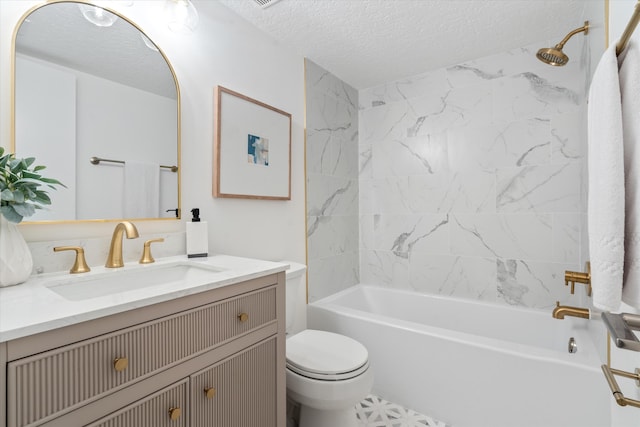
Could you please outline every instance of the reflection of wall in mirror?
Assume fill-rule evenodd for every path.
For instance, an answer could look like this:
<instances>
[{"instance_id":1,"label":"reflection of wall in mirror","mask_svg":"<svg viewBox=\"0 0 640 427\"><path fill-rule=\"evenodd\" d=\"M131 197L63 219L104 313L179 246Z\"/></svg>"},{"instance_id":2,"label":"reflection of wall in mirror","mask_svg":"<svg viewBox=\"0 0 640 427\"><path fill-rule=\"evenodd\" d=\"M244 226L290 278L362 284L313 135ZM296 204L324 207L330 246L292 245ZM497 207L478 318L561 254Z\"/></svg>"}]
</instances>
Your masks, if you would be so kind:
<instances>
[{"instance_id":1,"label":"reflection of wall in mirror","mask_svg":"<svg viewBox=\"0 0 640 427\"><path fill-rule=\"evenodd\" d=\"M75 217L61 213L68 208L58 208L58 203L63 201L54 193L52 210L57 215L46 219L78 219L123 218L123 183L124 169L122 165L105 163L93 166L88 159L93 156L126 161L126 159L177 165L177 152L175 142L177 131L175 116L176 112L176 101L71 69L20 56L15 66L21 70L15 74L21 77L16 80L17 90L16 102L29 93L34 83L29 83L22 77L24 68L32 64L47 65L38 67L39 71L48 70L47 74L34 79L47 83L51 75L62 69L76 79L76 147L75 151L77 176L76 187L77 203ZM165 210L177 208L177 174L163 168L160 174L160 210L157 217L174 216L171 212L166 215ZM22 131L16 124L17 149L20 156L35 155L40 158L39 151L31 154L22 149ZM62 157L72 159L71 152ZM24 120L23 112L16 116ZM67 159L66 168L70 169Z\"/></svg>"},{"instance_id":2,"label":"reflection of wall in mirror","mask_svg":"<svg viewBox=\"0 0 640 427\"><path fill-rule=\"evenodd\" d=\"M25 220L32 221L67 219L74 219L76 214L76 173L75 169L76 155L75 145L76 137L76 84L74 75L62 69L52 67L40 61L32 61L18 55L15 67L21 71L16 74L16 86L20 96L16 98L16 133L21 140L17 147L17 157L36 157L36 164L44 165L48 168L43 172L45 176L55 178L64 183L67 187L51 191L50 195L56 206L41 210Z\"/></svg>"}]
</instances>

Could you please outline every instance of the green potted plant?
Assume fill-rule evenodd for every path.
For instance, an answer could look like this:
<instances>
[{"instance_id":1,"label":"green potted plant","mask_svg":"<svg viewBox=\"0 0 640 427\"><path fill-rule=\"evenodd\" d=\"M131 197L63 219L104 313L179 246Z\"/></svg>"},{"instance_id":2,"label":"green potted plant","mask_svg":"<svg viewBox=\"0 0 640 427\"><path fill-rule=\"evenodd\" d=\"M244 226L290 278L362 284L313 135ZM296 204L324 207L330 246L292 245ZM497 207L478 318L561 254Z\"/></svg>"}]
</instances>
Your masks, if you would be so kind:
<instances>
[{"instance_id":1,"label":"green potted plant","mask_svg":"<svg viewBox=\"0 0 640 427\"><path fill-rule=\"evenodd\" d=\"M21 222L26 217L33 215L37 210L52 203L46 189L56 189L56 185L66 187L59 180L44 177L39 173L46 167L41 165L34 165L35 158L18 159L13 153L5 153L5 149L0 146L0 287L13 285L24 282L30 276L33 263L27 244L18 229L16 224Z\"/></svg>"}]
</instances>

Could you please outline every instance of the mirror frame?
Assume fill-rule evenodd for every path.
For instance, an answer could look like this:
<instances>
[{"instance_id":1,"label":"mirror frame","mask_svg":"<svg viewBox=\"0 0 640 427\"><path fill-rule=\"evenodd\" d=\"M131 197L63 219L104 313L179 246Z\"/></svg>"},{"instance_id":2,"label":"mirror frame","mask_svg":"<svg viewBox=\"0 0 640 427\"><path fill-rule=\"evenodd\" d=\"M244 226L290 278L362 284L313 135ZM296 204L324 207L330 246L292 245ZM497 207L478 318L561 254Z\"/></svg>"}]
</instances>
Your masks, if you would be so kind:
<instances>
[{"instance_id":1,"label":"mirror frame","mask_svg":"<svg viewBox=\"0 0 640 427\"><path fill-rule=\"evenodd\" d=\"M38 9L58 3L68 3L85 4L101 8L117 16L127 22L152 41L165 61L173 77L176 89L177 109L176 113L177 125L176 139L177 145L177 164L178 168L177 175L177 191L178 213L176 217L166 218L118 218L59 220L25 221L23 220L20 224L55 224L116 222L124 220L149 221L169 221L180 220L182 216L181 189L182 166L181 157L181 100L179 83L173 66L164 52L141 28L130 19L124 16L120 13L110 8L97 5L88 0L50 0L45 3L31 7L22 15L16 24L12 35L11 54L11 78L10 83L11 87L10 96L11 107L10 118L10 144L9 149L11 153L16 153L16 110L15 106L16 78L16 41L18 32L22 25L29 15Z\"/></svg>"}]
</instances>

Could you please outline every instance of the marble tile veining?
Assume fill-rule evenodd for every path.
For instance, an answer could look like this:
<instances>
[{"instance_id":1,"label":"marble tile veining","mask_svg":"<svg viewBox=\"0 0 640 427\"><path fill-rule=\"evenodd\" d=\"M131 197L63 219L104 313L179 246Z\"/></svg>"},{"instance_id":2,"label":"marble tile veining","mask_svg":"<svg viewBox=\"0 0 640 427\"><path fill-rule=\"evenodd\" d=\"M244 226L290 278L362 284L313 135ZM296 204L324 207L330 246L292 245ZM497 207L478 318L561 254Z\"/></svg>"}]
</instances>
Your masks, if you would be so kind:
<instances>
[{"instance_id":1,"label":"marble tile veining","mask_svg":"<svg viewBox=\"0 0 640 427\"><path fill-rule=\"evenodd\" d=\"M307 243L309 299L313 301L359 282L359 214L360 195L358 179L362 168L367 169L372 164L366 153L359 149L359 135L358 92L327 71L307 59L305 64L306 74L307 111L306 124L307 139L306 143L307 193Z\"/></svg>"},{"instance_id":2,"label":"marble tile veining","mask_svg":"<svg viewBox=\"0 0 640 427\"><path fill-rule=\"evenodd\" d=\"M392 287L518 306L545 308L568 297L561 275L562 269L574 266L585 258L585 128L584 69L577 60L558 70L535 59L536 49L550 43L546 41L477 59L361 91L360 118L360 276L362 280ZM571 56L579 58L589 53L572 47Z\"/></svg>"},{"instance_id":3,"label":"marble tile veining","mask_svg":"<svg viewBox=\"0 0 640 427\"><path fill-rule=\"evenodd\" d=\"M584 41L566 47L572 60L566 67L550 67L534 58L538 47L552 44L553 40L542 41L482 58L478 58L359 91L357 103L352 103L353 93L335 77L316 66L308 74L313 112L309 113L307 152L310 260L322 266L310 286L336 287L328 260L334 260L341 271L351 255L359 259L357 278L363 282L496 303L545 309L558 300L565 301L568 295L561 277L562 268L577 268L586 258L586 180L585 83L588 79L589 44ZM357 105L357 137L353 137L355 125L352 106Z\"/></svg>"}]
</instances>

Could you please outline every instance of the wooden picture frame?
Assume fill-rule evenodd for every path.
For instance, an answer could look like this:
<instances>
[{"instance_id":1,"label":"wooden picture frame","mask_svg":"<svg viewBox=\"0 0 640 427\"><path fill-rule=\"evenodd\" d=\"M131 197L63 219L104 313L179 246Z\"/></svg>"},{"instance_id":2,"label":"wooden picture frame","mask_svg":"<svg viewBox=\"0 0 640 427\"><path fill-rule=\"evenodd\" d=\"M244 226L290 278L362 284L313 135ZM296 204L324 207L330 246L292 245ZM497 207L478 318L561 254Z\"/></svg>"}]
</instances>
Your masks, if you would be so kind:
<instances>
[{"instance_id":1,"label":"wooden picture frame","mask_svg":"<svg viewBox=\"0 0 640 427\"><path fill-rule=\"evenodd\" d=\"M218 85L215 90L216 108L216 125L214 154L213 197L277 200L291 200L291 114Z\"/></svg>"}]
</instances>

